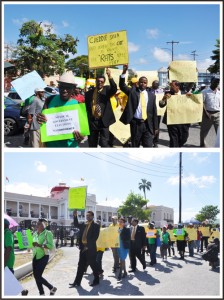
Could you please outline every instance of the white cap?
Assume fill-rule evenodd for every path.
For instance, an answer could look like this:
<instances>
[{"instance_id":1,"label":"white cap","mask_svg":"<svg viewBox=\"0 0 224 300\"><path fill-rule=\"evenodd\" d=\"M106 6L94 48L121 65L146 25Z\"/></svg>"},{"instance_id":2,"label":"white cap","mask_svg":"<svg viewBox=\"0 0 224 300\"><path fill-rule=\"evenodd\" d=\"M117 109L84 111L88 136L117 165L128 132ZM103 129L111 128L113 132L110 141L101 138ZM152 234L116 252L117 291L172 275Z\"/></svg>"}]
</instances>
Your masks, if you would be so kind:
<instances>
[{"instance_id":1,"label":"white cap","mask_svg":"<svg viewBox=\"0 0 224 300\"><path fill-rule=\"evenodd\" d=\"M77 85L77 82L76 84L75 79L73 74L70 70L70 72L66 72L62 74L59 78L60 79L56 81L59 83L65 83L73 85Z\"/></svg>"},{"instance_id":2,"label":"white cap","mask_svg":"<svg viewBox=\"0 0 224 300\"><path fill-rule=\"evenodd\" d=\"M34 91L34 93L40 92L44 92L46 91L42 88L36 88Z\"/></svg>"}]
</instances>

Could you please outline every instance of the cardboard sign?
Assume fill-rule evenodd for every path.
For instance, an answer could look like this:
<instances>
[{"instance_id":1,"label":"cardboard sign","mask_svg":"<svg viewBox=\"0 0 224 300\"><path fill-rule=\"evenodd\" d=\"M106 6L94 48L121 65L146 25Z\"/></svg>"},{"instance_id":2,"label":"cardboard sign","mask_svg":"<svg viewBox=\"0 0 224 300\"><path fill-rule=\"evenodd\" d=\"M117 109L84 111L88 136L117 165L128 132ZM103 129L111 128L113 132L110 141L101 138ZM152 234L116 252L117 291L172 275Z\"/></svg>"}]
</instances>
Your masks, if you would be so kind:
<instances>
[{"instance_id":1,"label":"cardboard sign","mask_svg":"<svg viewBox=\"0 0 224 300\"><path fill-rule=\"evenodd\" d=\"M120 246L119 238L118 227L116 226L117 227L110 226L112 227L102 228L101 227L100 232L99 236L97 240L97 247L100 248L119 248Z\"/></svg>"},{"instance_id":2,"label":"cardboard sign","mask_svg":"<svg viewBox=\"0 0 224 300\"><path fill-rule=\"evenodd\" d=\"M198 240L197 239L197 229L193 228L185 228L186 232L188 233L188 237L190 241Z\"/></svg>"},{"instance_id":3,"label":"cardboard sign","mask_svg":"<svg viewBox=\"0 0 224 300\"><path fill-rule=\"evenodd\" d=\"M173 95L168 99L167 104L167 123L168 125L177 124L184 124L197 123L201 122L202 118L203 108L203 99L202 94L192 94L191 96L181 95Z\"/></svg>"},{"instance_id":4,"label":"cardboard sign","mask_svg":"<svg viewBox=\"0 0 224 300\"><path fill-rule=\"evenodd\" d=\"M55 108L51 108L43 110L42 113L45 114L48 120L46 123L42 123L40 127L41 133L41 142L47 142L60 140L64 140L74 138L74 133L73 135L74 130L80 131L80 134L84 136L89 135L89 128L86 109L85 103L76 104L60 107Z\"/></svg>"},{"instance_id":5,"label":"cardboard sign","mask_svg":"<svg viewBox=\"0 0 224 300\"><path fill-rule=\"evenodd\" d=\"M176 80L180 82L197 82L198 80L196 64L196 61L172 61L169 66L169 77L170 83L172 80Z\"/></svg>"},{"instance_id":6,"label":"cardboard sign","mask_svg":"<svg viewBox=\"0 0 224 300\"><path fill-rule=\"evenodd\" d=\"M119 69L109 68L110 72L111 70L111 75L114 81L117 85L118 90L119 89L119 85L120 75L122 74L123 70ZM106 73L106 69L105 68L104 75L106 79L105 84L105 85L109 85L109 82L108 77ZM125 81L126 85L127 84L128 78L128 72L126 72Z\"/></svg>"},{"instance_id":7,"label":"cardboard sign","mask_svg":"<svg viewBox=\"0 0 224 300\"><path fill-rule=\"evenodd\" d=\"M156 236L157 230L154 230L148 229L146 233L146 237L149 238L156 238Z\"/></svg>"},{"instance_id":8,"label":"cardboard sign","mask_svg":"<svg viewBox=\"0 0 224 300\"><path fill-rule=\"evenodd\" d=\"M32 248L32 243L33 241L32 234L30 230L30 229L26 230L22 230L22 232L16 232L17 240L18 238L19 249L30 248Z\"/></svg>"},{"instance_id":9,"label":"cardboard sign","mask_svg":"<svg viewBox=\"0 0 224 300\"><path fill-rule=\"evenodd\" d=\"M23 289L22 285L20 283L16 278L12 272L10 271L8 267L5 267L4 272L4 296L16 296L20 294Z\"/></svg>"},{"instance_id":10,"label":"cardboard sign","mask_svg":"<svg viewBox=\"0 0 224 300\"><path fill-rule=\"evenodd\" d=\"M173 230L169 229L167 231L170 235L170 240L175 242L176 240L176 236L175 238Z\"/></svg>"},{"instance_id":11,"label":"cardboard sign","mask_svg":"<svg viewBox=\"0 0 224 300\"><path fill-rule=\"evenodd\" d=\"M123 31L113 32L95 35L93 36L88 36L87 40L88 44L88 51L89 67L90 69L113 66L118 65L128 64L128 48L127 33L124 29Z\"/></svg>"},{"instance_id":12,"label":"cardboard sign","mask_svg":"<svg viewBox=\"0 0 224 300\"><path fill-rule=\"evenodd\" d=\"M162 99L164 95L164 93L159 93L161 94L156 94L156 100L157 112L157 116L163 116L166 110L166 106L162 108L159 106L159 101L162 100Z\"/></svg>"},{"instance_id":13,"label":"cardboard sign","mask_svg":"<svg viewBox=\"0 0 224 300\"><path fill-rule=\"evenodd\" d=\"M210 237L210 233L211 235L209 228L210 227L204 227L202 226L198 228L199 232L200 230L202 234L204 237Z\"/></svg>"},{"instance_id":14,"label":"cardboard sign","mask_svg":"<svg viewBox=\"0 0 224 300\"><path fill-rule=\"evenodd\" d=\"M71 209L84 210L86 206L87 188L86 186L82 186L82 187L69 188L68 197L68 209Z\"/></svg>"},{"instance_id":15,"label":"cardboard sign","mask_svg":"<svg viewBox=\"0 0 224 300\"><path fill-rule=\"evenodd\" d=\"M78 85L76 86L82 89L86 88L85 87L86 81L86 79L81 77L76 77L75 75L74 80L75 78L75 83Z\"/></svg>"},{"instance_id":16,"label":"cardboard sign","mask_svg":"<svg viewBox=\"0 0 224 300\"><path fill-rule=\"evenodd\" d=\"M29 97L33 95L34 95L34 90L37 88L45 88L46 86L46 84L40 76L36 71L33 71L25 75L20 78L16 79L11 82L11 84L14 88L21 98L22 100L26 100Z\"/></svg>"},{"instance_id":17,"label":"cardboard sign","mask_svg":"<svg viewBox=\"0 0 224 300\"><path fill-rule=\"evenodd\" d=\"M148 81L147 86L150 87L152 86L152 82L155 80L159 80L158 73L158 71L136 71L137 77L139 81L140 76L141 77L146 77Z\"/></svg>"}]
</instances>

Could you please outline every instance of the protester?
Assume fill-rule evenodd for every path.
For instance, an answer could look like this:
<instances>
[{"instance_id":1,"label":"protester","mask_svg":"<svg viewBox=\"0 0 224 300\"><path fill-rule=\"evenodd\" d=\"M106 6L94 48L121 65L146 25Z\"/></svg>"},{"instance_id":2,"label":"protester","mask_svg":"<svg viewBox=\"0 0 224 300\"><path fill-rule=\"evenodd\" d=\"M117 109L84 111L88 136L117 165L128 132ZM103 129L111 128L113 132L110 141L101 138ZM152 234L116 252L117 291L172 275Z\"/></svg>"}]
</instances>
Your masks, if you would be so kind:
<instances>
[{"instance_id":1,"label":"protester","mask_svg":"<svg viewBox=\"0 0 224 300\"><path fill-rule=\"evenodd\" d=\"M175 252L174 245L175 241L172 241L170 238L168 250L169 257L171 257L171 249L173 253L173 256L175 256ZM169 230L173 230L173 225L172 224L168 224L167 230L168 229Z\"/></svg>"},{"instance_id":2,"label":"protester","mask_svg":"<svg viewBox=\"0 0 224 300\"><path fill-rule=\"evenodd\" d=\"M155 237L147 237L148 242L147 247L148 247L148 251L150 254L150 265L152 266L157 263L156 256L157 243L156 242L157 238L160 238L160 235L159 230L155 229L155 223L153 222L149 222L148 227L150 230L154 230L155 234Z\"/></svg>"},{"instance_id":3,"label":"protester","mask_svg":"<svg viewBox=\"0 0 224 300\"><path fill-rule=\"evenodd\" d=\"M114 248L116 247L112 248L111 248L113 255L114 262L112 272L115 273L118 268L119 270L119 263L118 248ZM117 216L112 216L112 224L109 225L109 227L116 227L118 230L119 226L118 224L118 220Z\"/></svg>"},{"instance_id":4,"label":"protester","mask_svg":"<svg viewBox=\"0 0 224 300\"><path fill-rule=\"evenodd\" d=\"M60 76L58 81L59 85L59 95L54 95L47 98L44 104L44 105L43 109L59 107L63 107L71 105L78 104L78 101L72 98L72 94L74 89L76 86L75 80L73 74L69 73L70 72L65 72ZM85 138L81 135L79 131L76 130L72 133L74 134L74 138L69 139L47 142L43 145L46 147L54 147L65 148L69 147L73 148L77 148L79 143ZM37 116L37 120L39 124L42 124L43 122L47 122L47 117L41 113L40 112Z\"/></svg>"},{"instance_id":5,"label":"protester","mask_svg":"<svg viewBox=\"0 0 224 300\"><path fill-rule=\"evenodd\" d=\"M33 233L33 259L32 263L33 269L33 273L39 292L40 296L44 296L45 295L43 287L43 285L47 287L50 291L50 295L54 295L58 289L55 287L46 280L42 275L48 263L49 259L49 250L53 249L54 247L53 236L52 232L46 229L47 223L48 222L44 219L39 219L36 226L37 231Z\"/></svg>"},{"instance_id":6,"label":"protester","mask_svg":"<svg viewBox=\"0 0 224 300\"><path fill-rule=\"evenodd\" d=\"M189 256L192 257L194 256L194 250L195 244L195 240L191 240L191 239L188 234L188 238L187 243L188 241ZM194 228L193 224L191 223L189 223L188 226L188 228Z\"/></svg>"},{"instance_id":7,"label":"protester","mask_svg":"<svg viewBox=\"0 0 224 300\"><path fill-rule=\"evenodd\" d=\"M186 245L186 241L187 233L185 229L184 229L182 224L180 222L178 225L178 228L173 230L174 234L175 237L176 235L177 241L177 249L180 255L180 259L182 259L184 260L185 249Z\"/></svg>"},{"instance_id":8,"label":"protester","mask_svg":"<svg viewBox=\"0 0 224 300\"><path fill-rule=\"evenodd\" d=\"M207 251L207 252L201 257L205 259L205 256L208 259L206 259L209 263L209 266L213 267L210 269L215 270L216 268L219 264L219 260L218 255L220 251L220 243L218 238L215 238L212 242L208 244Z\"/></svg>"},{"instance_id":9,"label":"protester","mask_svg":"<svg viewBox=\"0 0 224 300\"><path fill-rule=\"evenodd\" d=\"M101 147L110 147L109 142L109 126L116 122L115 117L112 108L111 104L110 99L115 94L117 90L117 86L113 79L111 75L111 72L107 67L106 72L109 80L110 86L105 85L105 78L103 75L96 77L96 87L86 92L85 96L85 100L90 130L90 134L88 137L88 141L89 147L97 147L98 145Z\"/></svg>"},{"instance_id":10,"label":"protester","mask_svg":"<svg viewBox=\"0 0 224 300\"><path fill-rule=\"evenodd\" d=\"M72 95L72 98L78 101L78 103L83 103L85 102L85 98L81 93L81 88L77 86L74 88L74 91Z\"/></svg>"},{"instance_id":11,"label":"protester","mask_svg":"<svg viewBox=\"0 0 224 300\"><path fill-rule=\"evenodd\" d=\"M126 228L125 223L126 222L124 218L120 218L119 221L119 227L118 231L119 235L120 247L118 248L118 252L120 267L119 275L118 276L118 280L121 280L121 278L125 278L127 275L126 266L125 261L128 255L129 250L130 246L130 237L131 239L130 233L130 229L128 228Z\"/></svg>"},{"instance_id":12,"label":"protester","mask_svg":"<svg viewBox=\"0 0 224 300\"><path fill-rule=\"evenodd\" d=\"M167 250L169 246L169 242L171 242L170 238L170 234L167 231L167 227L165 226L164 225L162 229L161 244L160 248L162 260L167 260Z\"/></svg>"},{"instance_id":13,"label":"protester","mask_svg":"<svg viewBox=\"0 0 224 300\"><path fill-rule=\"evenodd\" d=\"M125 83L125 75L128 69L128 65L124 65L122 74L120 77L119 87L128 97L128 101L126 105L123 113L120 120L124 125L130 124L131 136L131 141L132 147L140 147L141 144L144 147L153 147L153 138L156 133L158 129L157 111L156 104L156 99L155 95L147 90L147 84L148 82L146 77L140 77L138 83L138 87L134 87L130 88Z\"/></svg>"},{"instance_id":14,"label":"protester","mask_svg":"<svg viewBox=\"0 0 224 300\"><path fill-rule=\"evenodd\" d=\"M71 242L70 247L73 247L74 245L74 236L75 232L74 232L73 228L71 228L70 233L70 240Z\"/></svg>"},{"instance_id":15,"label":"protester","mask_svg":"<svg viewBox=\"0 0 224 300\"><path fill-rule=\"evenodd\" d=\"M96 260L97 253L97 249L96 242L99 236L100 230L100 226L94 222L94 213L91 211L87 211L86 216L87 222L84 224L79 224L77 216L77 210L74 210L73 214L74 218L74 226L80 229L80 240L79 245L80 253L77 272L74 282L69 284L71 288L80 286L84 273L86 269L86 266L90 265L94 275L94 279L90 286L94 286L99 284L99 275L98 268Z\"/></svg>"},{"instance_id":16,"label":"protester","mask_svg":"<svg viewBox=\"0 0 224 300\"><path fill-rule=\"evenodd\" d=\"M167 111L166 109L163 119L163 123L167 125L168 132L170 140L170 144L169 147L182 147L187 141L189 134L189 130L190 124L176 124L168 125L167 123ZM173 80L170 84L170 91L166 91L163 98L159 101L159 105L161 108L166 106L169 99L173 95L181 95L181 91L180 87L181 85L179 81L175 80Z\"/></svg>"},{"instance_id":17,"label":"protester","mask_svg":"<svg viewBox=\"0 0 224 300\"><path fill-rule=\"evenodd\" d=\"M149 91L156 95L159 94L160 94L164 93L163 89L159 88L159 82L158 80L154 80L152 83L152 85L150 89L149 87ZM153 147L157 148L158 147L159 137L159 130L161 118L162 117L157 115L158 121L158 130L155 135L153 139Z\"/></svg>"},{"instance_id":18,"label":"protester","mask_svg":"<svg viewBox=\"0 0 224 300\"><path fill-rule=\"evenodd\" d=\"M210 236L210 229L206 228L208 229L207 231L209 232L205 233L201 232L201 251L202 253L204 248L207 249L208 244L208 240ZM207 225L205 221L203 223L202 221L201 227L209 227L209 225Z\"/></svg>"},{"instance_id":19,"label":"protester","mask_svg":"<svg viewBox=\"0 0 224 300\"><path fill-rule=\"evenodd\" d=\"M145 255L145 251L147 244L146 236L144 227L138 225L139 222L137 218L133 218L132 221L132 225L130 229L131 233L131 240L129 254L130 252L131 270L128 271L131 272L135 272L136 270L136 262L137 264L136 258L138 258L141 263L143 267L143 270L146 269Z\"/></svg>"},{"instance_id":20,"label":"protester","mask_svg":"<svg viewBox=\"0 0 224 300\"><path fill-rule=\"evenodd\" d=\"M37 121L37 114L40 113L41 113L44 103L45 99L44 94L45 90L41 88L37 88L33 91L35 92L35 96L32 103L30 105L28 109L28 116L29 132L30 136L29 138L30 146L35 148L39 148L40 146L40 125Z\"/></svg>"},{"instance_id":21,"label":"protester","mask_svg":"<svg viewBox=\"0 0 224 300\"><path fill-rule=\"evenodd\" d=\"M200 147L206 147L206 138L213 124L215 129L216 135L220 124L220 94L219 85L220 81L219 76L215 76L211 78L211 83L209 88L202 91L204 107L201 125L200 136Z\"/></svg>"}]
</instances>

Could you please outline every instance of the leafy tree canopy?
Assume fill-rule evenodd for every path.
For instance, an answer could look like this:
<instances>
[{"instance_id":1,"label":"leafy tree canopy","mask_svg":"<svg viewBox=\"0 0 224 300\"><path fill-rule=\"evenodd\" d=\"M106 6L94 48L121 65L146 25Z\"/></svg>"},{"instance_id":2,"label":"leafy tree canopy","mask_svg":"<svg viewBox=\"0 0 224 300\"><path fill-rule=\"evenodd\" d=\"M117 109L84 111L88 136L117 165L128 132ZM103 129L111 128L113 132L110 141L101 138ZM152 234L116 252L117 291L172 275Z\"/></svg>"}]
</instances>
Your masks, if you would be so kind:
<instances>
[{"instance_id":1,"label":"leafy tree canopy","mask_svg":"<svg viewBox=\"0 0 224 300\"><path fill-rule=\"evenodd\" d=\"M203 207L202 206L201 212L200 210L198 214L197 214L195 218L201 222L205 221L206 219L210 220L211 223L213 223L216 219L217 214L219 214L220 210L219 211L218 206L208 205Z\"/></svg>"},{"instance_id":2,"label":"leafy tree canopy","mask_svg":"<svg viewBox=\"0 0 224 300\"><path fill-rule=\"evenodd\" d=\"M53 24L47 25L48 24L40 25L43 23L38 23L33 20L26 22L21 26L19 38L17 42L17 47L15 51L13 56L16 67L21 70L21 75L31 71L36 70L42 77L57 74L62 74L65 69L65 59L69 58L69 54L76 54L77 50L76 50L78 39L68 34L65 34L64 37L60 37L53 33Z\"/></svg>"},{"instance_id":3,"label":"leafy tree canopy","mask_svg":"<svg viewBox=\"0 0 224 300\"><path fill-rule=\"evenodd\" d=\"M216 43L215 47L218 48L212 51L214 55L211 56L211 59L215 61L214 64L209 67L208 70L210 73L219 74L220 74L220 39L216 39Z\"/></svg>"},{"instance_id":4,"label":"leafy tree canopy","mask_svg":"<svg viewBox=\"0 0 224 300\"><path fill-rule=\"evenodd\" d=\"M118 208L118 213L120 216L124 216L126 217L130 215L139 219L140 220L144 220L149 218L150 211L148 210L143 210L142 208L147 202L141 195L137 194L135 194L131 191L127 197L126 201Z\"/></svg>"}]
</instances>

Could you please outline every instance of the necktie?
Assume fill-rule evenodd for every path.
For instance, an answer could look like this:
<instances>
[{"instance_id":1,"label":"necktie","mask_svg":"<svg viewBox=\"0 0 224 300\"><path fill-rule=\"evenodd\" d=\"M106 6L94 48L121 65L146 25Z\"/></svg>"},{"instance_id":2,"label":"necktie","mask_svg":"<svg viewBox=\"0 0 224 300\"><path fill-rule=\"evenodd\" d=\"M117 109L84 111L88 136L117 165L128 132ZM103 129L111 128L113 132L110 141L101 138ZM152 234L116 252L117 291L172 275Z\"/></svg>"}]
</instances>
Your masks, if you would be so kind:
<instances>
[{"instance_id":1,"label":"necktie","mask_svg":"<svg viewBox=\"0 0 224 300\"><path fill-rule=\"evenodd\" d=\"M131 236L131 240L135 240L135 235L136 227L137 226L133 227Z\"/></svg>"},{"instance_id":2,"label":"necktie","mask_svg":"<svg viewBox=\"0 0 224 300\"><path fill-rule=\"evenodd\" d=\"M98 91L97 94L96 100L95 113L98 118L99 117L101 116L101 111L100 102L99 95L100 95Z\"/></svg>"},{"instance_id":3,"label":"necktie","mask_svg":"<svg viewBox=\"0 0 224 300\"><path fill-rule=\"evenodd\" d=\"M145 120L147 119L146 103L145 97L143 92L141 92L140 95L140 101L142 112L142 119Z\"/></svg>"}]
</instances>

